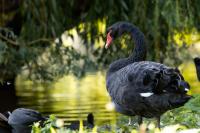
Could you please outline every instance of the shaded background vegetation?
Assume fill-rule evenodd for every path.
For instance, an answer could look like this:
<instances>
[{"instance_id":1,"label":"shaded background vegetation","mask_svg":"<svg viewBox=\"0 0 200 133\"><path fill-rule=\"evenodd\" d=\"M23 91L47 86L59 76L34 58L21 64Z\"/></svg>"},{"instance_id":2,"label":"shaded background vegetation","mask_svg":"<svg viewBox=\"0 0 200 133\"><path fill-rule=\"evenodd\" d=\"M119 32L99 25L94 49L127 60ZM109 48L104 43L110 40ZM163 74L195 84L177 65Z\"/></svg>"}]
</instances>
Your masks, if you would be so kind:
<instances>
[{"instance_id":1,"label":"shaded background vegetation","mask_svg":"<svg viewBox=\"0 0 200 133\"><path fill-rule=\"evenodd\" d=\"M148 42L148 60L155 60L177 66L181 64L183 60L190 57L189 53L183 51L192 43L198 40L199 23L200 17L199 11L200 2L197 0L170 0L166 1L160 0L147 0L143 1L137 0L112 0L108 1L98 0L69 0L65 1L45 0L34 0L30 1L20 0L2 0L0 6L0 23L1 27L0 42L0 55L1 81L15 77L18 73L25 72L27 76L33 79L44 79L51 80L60 77L67 73L71 72L81 77L87 71L101 69L117 58L127 56L135 45L123 45L131 42L128 40L121 39L121 43L112 46L109 51L105 51L103 47L105 39L105 31L106 27L118 21L128 21L138 26L144 33ZM75 45L67 45L66 38L70 38L73 42L75 38L75 33L80 36L82 41ZM184 52L182 55L176 52ZM196 35L195 37L189 37L192 35ZM63 42L65 40L65 46Z\"/></svg>"}]
</instances>

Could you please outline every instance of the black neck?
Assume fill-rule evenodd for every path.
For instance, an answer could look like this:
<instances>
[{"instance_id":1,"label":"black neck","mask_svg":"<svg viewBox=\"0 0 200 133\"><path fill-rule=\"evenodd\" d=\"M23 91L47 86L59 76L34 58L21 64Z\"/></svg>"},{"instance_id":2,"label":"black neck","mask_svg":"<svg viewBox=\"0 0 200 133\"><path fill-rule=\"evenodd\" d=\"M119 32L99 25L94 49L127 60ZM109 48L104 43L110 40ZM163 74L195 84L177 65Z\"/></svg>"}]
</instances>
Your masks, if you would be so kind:
<instances>
[{"instance_id":1,"label":"black neck","mask_svg":"<svg viewBox=\"0 0 200 133\"><path fill-rule=\"evenodd\" d=\"M108 73L112 73L117 71L122 68L134 62L142 61L145 60L146 56L146 44L144 35L138 28L131 24L125 24L120 30L120 35L125 34L123 33L127 33L131 34L131 37L134 41L135 47L132 54L127 58L116 60L118 61L113 62L110 66Z\"/></svg>"}]
</instances>

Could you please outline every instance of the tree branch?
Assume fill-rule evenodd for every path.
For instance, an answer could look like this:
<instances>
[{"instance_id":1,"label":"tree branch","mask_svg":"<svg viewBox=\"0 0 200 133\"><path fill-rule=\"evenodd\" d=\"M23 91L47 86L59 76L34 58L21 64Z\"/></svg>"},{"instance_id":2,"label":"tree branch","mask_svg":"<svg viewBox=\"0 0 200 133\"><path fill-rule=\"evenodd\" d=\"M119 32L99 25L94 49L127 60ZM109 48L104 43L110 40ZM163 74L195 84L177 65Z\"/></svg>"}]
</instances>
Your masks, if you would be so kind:
<instances>
[{"instance_id":1,"label":"tree branch","mask_svg":"<svg viewBox=\"0 0 200 133\"><path fill-rule=\"evenodd\" d=\"M49 42L49 43L53 42L53 39L41 38L36 40L26 43L28 44L26 45L31 45L38 42Z\"/></svg>"},{"instance_id":2,"label":"tree branch","mask_svg":"<svg viewBox=\"0 0 200 133\"><path fill-rule=\"evenodd\" d=\"M16 42L11 40L4 36L0 34L0 38L5 40L9 43L16 46L18 46L20 45Z\"/></svg>"},{"instance_id":3,"label":"tree branch","mask_svg":"<svg viewBox=\"0 0 200 133\"><path fill-rule=\"evenodd\" d=\"M49 42L49 43L53 42L53 39L42 38L35 40L34 40L25 44L30 45L31 45L38 42ZM16 46L19 46L19 43L11 40L4 36L0 34L0 38L5 40L9 43Z\"/></svg>"}]
</instances>

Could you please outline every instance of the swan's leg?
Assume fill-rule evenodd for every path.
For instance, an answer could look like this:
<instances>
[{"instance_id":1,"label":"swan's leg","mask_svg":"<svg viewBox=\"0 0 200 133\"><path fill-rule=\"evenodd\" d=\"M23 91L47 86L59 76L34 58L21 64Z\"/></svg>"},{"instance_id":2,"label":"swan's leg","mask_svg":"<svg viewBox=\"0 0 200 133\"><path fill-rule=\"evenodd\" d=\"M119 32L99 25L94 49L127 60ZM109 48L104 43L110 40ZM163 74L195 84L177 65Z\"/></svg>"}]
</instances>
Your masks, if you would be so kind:
<instances>
[{"instance_id":1,"label":"swan's leg","mask_svg":"<svg viewBox=\"0 0 200 133\"><path fill-rule=\"evenodd\" d=\"M138 116L138 123L139 127L143 122L143 120L142 116Z\"/></svg>"},{"instance_id":2,"label":"swan's leg","mask_svg":"<svg viewBox=\"0 0 200 133\"><path fill-rule=\"evenodd\" d=\"M157 119L157 126L160 130L160 116L159 116L155 119Z\"/></svg>"},{"instance_id":3,"label":"swan's leg","mask_svg":"<svg viewBox=\"0 0 200 133\"><path fill-rule=\"evenodd\" d=\"M129 117L129 121L128 124L129 126L132 125L131 117Z\"/></svg>"}]
</instances>

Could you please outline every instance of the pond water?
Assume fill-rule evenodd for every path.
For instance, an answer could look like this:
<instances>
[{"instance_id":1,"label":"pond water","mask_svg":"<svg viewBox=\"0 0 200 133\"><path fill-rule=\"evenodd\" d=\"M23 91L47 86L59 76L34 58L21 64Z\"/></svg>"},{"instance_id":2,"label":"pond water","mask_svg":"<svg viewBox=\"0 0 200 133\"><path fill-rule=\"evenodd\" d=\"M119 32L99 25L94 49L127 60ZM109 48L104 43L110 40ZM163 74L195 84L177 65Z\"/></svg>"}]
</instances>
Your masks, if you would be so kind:
<instances>
[{"instance_id":1,"label":"pond water","mask_svg":"<svg viewBox=\"0 0 200 133\"><path fill-rule=\"evenodd\" d=\"M54 114L58 117L66 121L73 121L81 119L86 119L87 113L93 113L95 117L95 123L99 123L98 124L106 122L111 122L115 120L116 114L114 111L107 92L105 85L105 74L101 72L95 73L89 73L83 78L79 79L72 75L65 76L65 77L54 83L36 84L30 81L22 81L19 77L17 81L17 86L18 106L23 107L35 109L47 115L50 114Z\"/></svg>"},{"instance_id":2,"label":"pond water","mask_svg":"<svg viewBox=\"0 0 200 133\"><path fill-rule=\"evenodd\" d=\"M119 114L115 113L110 103L110 99L105 86L105 72L97 72L95 73L88 73L84 78L78 79L75 76L71 75L66 76L56 82L42 84L35 84L30 81L24 81L19 77L17 80L17 86L18 106L23 107L35 109L47 115L50 114L54 114L58 117L66 121L73 121L82 119L86 119L87 113L93 113L95 118L95 123L98 124L115 121L118 115ZM180 66L181 71L186 79L190 83L192 92L189 92L195 94L200 92L200 82L197 81L195 69L194 64L190 63Z\"/></svg>"}]
</instances>

